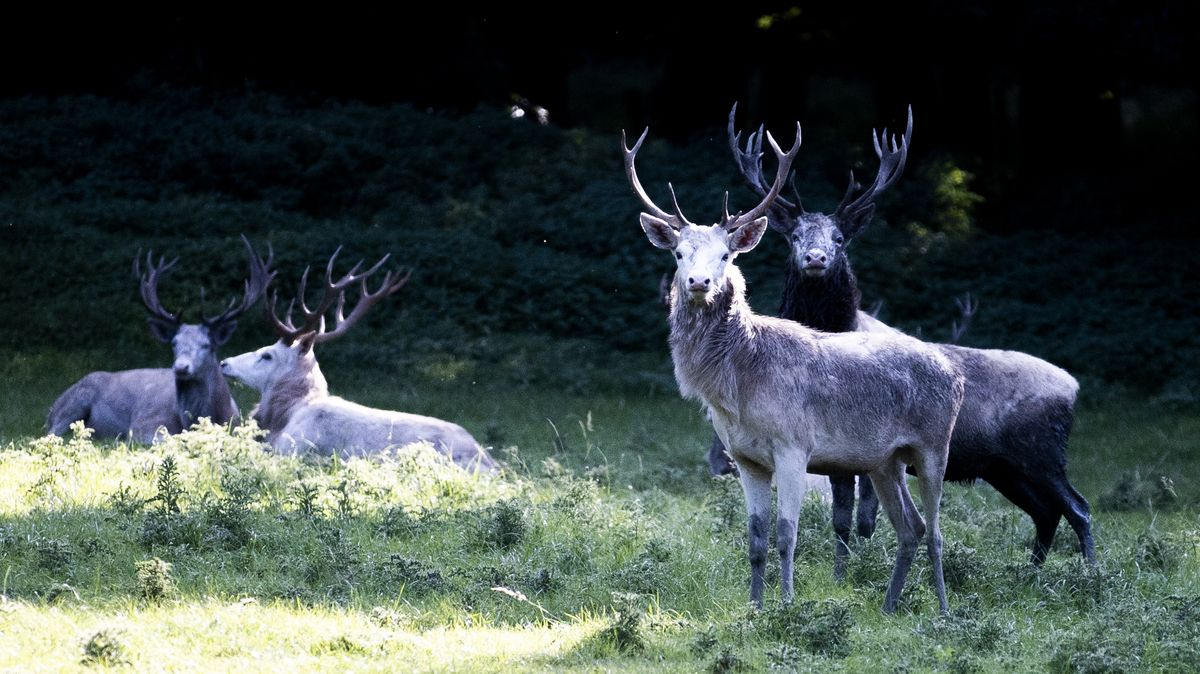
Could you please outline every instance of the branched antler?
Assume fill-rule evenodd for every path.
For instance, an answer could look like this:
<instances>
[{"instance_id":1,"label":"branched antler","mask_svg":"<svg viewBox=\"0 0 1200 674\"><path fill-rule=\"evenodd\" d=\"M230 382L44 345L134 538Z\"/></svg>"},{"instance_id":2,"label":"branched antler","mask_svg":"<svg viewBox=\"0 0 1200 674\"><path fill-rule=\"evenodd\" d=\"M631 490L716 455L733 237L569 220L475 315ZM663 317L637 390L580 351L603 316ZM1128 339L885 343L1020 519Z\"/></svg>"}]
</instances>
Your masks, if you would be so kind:
<instances>
[{"instance_id":1,"label":"branched antler","mask_svg":"<svg viewBox=\"0 0 1200 674\"><path fill-rule=\"evenodd\" d=\"M875 179L871 186L856 198L852 198L857 185L852 170L846 192L834 215L848 223L858 223L858 228L864 227L870 216L875 207L874 200L899 179L905 167L912 130L912 109L910 104L908 114L906 129L898 144L895 134L889 137L886 127L880 135L873 130L872 137L875 152L880 161L880 166ZM848 236L852 236L854 232L843 232Z\"/></svg>"},{"instance_id":2,"label":"branched antler","mask_svg":"<svg viewBox=\"0 0 1200 674\"><path fill-rule=\"evenodd\" d=\"M172 313L165 309L158 298L157 289L159 279L177 265L178 257L168 262L163 257L159 257L158 264L154 263L152 250L146 253L146 262L147 272L143 274L139 261L141 255L140 251L133 261L133 275L139 279L140 296L149 313L155 318L176 326L181 323L181 312Z\"/></svg>"},{"instance_id":3,"label":"branched antler","mask_svg":"<svg viewBox=\"0 0 1200 674\"><path fill-rule=\"evenodd\" d=\"M957 344L969 329L972 319L978 308L978 299L972 300L970 292L966 292L962 297L955 298L955 302L959 309L962 319L961 323L957 320L952 321L952 331L950 343Z\"/></svg>"},{"instance_id":4,"label":"branched antler","mask_svg":"<svg viewBox=\"0 0 1200 674\"><path fill-rule=\"evenodd\" d=\"M380 269L390 258L390 254L385 256L365 271L360 271L364 261L357 262L349 272L337 280L333 281L333 267L341 248L340 245L327 262L321 298L311 310L306 303L307 282L310 269L306 268L302 276L296 297L290 303L283 321L276 314L277 294L273 295L268 307L268 314L277 334L286 344L291 344L306 334L314 333L313 344L328 342L344 334L366 314L376 303L400 290L411 276L411 270L401 275L395 270L388 271L374 292L369 290L367 279ZM360 285L359 297L349 315L345 315L346 291L356 283ZM299 327L293 323L292 314L298 303L304 321ZM326 314L334 308L334 329L326 331Z\"/></svg>"},{"instance_id":5,"label":"branched antler","mask_svg":"<svg viewBox=\"0 0 1200 674\"><path fill-rule=\"evenodd\" d=\"M744 150L740 147L741 131L736 131L735 122L737 106L735 101L729 116L727 131L729 144L739 171L750 187L760 196L765 197L771 189L762 174L762 141L765 134L762 124L756 132L751 132L746 141ZM796 198L795 203L781 196L776 197L772 206L781 210L785 216L788 212L804 213L793 174L791 178L791 185Z\"/></svg>"},{"instance_id":6,"label":"branched antler","mask_svg":"<svg viewBox=\"0 0 1200 674\"><path fill-rule=\"evenodd\" d=\"M273 247L268 242L268 255L265 261L255 252L247 238L242 234L242 240L246 248L249 260L249 277L245 282L243 295L240 302L235 298L231 299L226 308L217 315L210 317L205 316L201 319L206 325L213 326L235 320L261 298L277 272L270 269L273 262Z\"/></svg>"}]
</instances>

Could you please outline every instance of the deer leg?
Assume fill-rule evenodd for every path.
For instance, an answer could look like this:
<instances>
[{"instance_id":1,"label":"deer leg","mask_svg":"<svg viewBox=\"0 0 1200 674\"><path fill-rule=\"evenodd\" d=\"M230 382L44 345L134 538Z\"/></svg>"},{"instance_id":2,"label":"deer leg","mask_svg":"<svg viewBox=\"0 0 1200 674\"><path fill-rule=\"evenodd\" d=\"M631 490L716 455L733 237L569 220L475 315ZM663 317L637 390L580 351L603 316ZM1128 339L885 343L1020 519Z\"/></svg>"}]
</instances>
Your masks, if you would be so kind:
<instances>
[{"instance_id":1,"label":"deer leg","mask_svg":"<svg viewBox=\"0 0 1200 674\"><path fill-rule=\"evenodd\" d=\"M1075 532L1079 540L1081 553L1087 562L1094 562L1095 554L1090 522L1090 508L1088 502L1067 480L1063 473L1056 478L1053 486L1056 499L1061 505L1063 514Z\"/></svg>"},{"instance_id":2,"label":"deer leg","mask_svg":"<svg viewBox=\"0 0 1200 674\"><path fill-rule=\"evenodd\" d=\"M718 435L714 431L710 447L707 458L711 474L715 476L738 473L738 468L726 450Z\"/></svg>"},{"instance_id":3,"label":"deer leg","mask_svg":"<svg viewBox=\"0 0 1200 674\"><path fill-rule=\"evenodd\" d=\"M857 511L857 534L863 538L870 538L875 529L878 512L879 502L871 482L866 475L857 475L859 494L859 499Z\"/></svg>"},{"instance_id":4,"label":"deer leg","mask_svg":"<svg viewBox=\"0 0 1200 674\"><path fill-rule=\"evenodd\" d=\"M883 609L885 613L894 613L918 544L924 532L924 524L916 510L905 484L904 467L899 461L893 461L869 475L882 505L897 535L899 544L897 554L897 558L885 598Z\"/></svg>"},{"instance_id":5,"label":"deer leg","mask_svg":"<svg viewBox=\"0 0 1200 674\"><path fill-rule=\"evenodd\" d=\"M1058 509L1049 505L1046 501L1024 477L1005 470L1004 474L984 476L986 480L1006 498L1029 515L1035 525L1036 537L1031 555L1031 563L1036 566L1041 566L1053 541L1060 517Z\"/></svg>"},{"instance_id":6,"label":"deer leg","mask_svg":"<svg viewBox=\"0 0 1200 674\"><path fill-rule=\"evenodd\" d=\"M750 600L758 608L762 607L762 602L768 544L768 533L767 524L770 516L771 500L771 473L759 465L748 463L739 464L741 482L745 495L748 517L749 561L751 569L751 583Z\"/></svg>"},{"instance_id":7,"label":"deer leg","mask_svg":"<svg viewBox=\"0 0 1200 674\"><path fill-rule=\"evenodd\" d=\"M776 536L781 566L781 595L784 603L790 603L794 600L793 568L797 523L807 487L807 461L794 454L789 453L787 459L778 457L775 474L778 505Z\"/></svg>"},{"instance_id":8,"label":"deer leg","mask_svg":"<svg viewBox=\"0 0 1200 674\"><path fill-rule=\"evenodd\" d=\"M832 496L832 522L835 535L834 546L834 579L840 583L845 578L847 561L849 552L849 539L855 498L854 487L855 479L853 475L830 476Z\"/></svg>"},{"instance_id":9,"label":"deer leg","mask_svg":"<svg viewBox=\"0 0 1200 674\"><path fill-rule=\"evenodd\" d=\"M934 588L938 597L940 608L943 615L948 615L948 605L946 595L942 561L943 540L940 531L940 501L945 470L945 458L939 460L923 460L917 469L922 502L927 522L927 550L933 577ZM945 452L940 457L946 457Z\"/></svg>"}]
</instances>

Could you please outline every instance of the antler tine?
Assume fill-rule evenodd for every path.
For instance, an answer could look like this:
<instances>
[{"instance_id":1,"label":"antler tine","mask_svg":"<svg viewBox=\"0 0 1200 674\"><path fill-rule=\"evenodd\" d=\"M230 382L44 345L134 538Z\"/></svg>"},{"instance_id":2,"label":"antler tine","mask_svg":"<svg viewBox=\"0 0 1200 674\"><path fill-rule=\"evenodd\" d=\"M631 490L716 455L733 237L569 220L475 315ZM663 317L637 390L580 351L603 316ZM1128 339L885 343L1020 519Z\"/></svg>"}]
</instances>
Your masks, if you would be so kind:
<instances>
[{"instance_id":1,"label":"antler tine","mask_svg":"<svg viewBox=\"0 0 1200 674\"><path fill-rule=\"evenodd\" d=\"M296 328L292 321L292 315L296 302L295 297L290 301L285 319L281 320L277 317L276 309L278 298L277 289L272 295L270 300L265 307L267 315L276 333L285 344L291 344L299 337L307 331L303 328Z\"/></svg>"},{"instance_id":2,"label":"antler tine","mask_svg":"<svg viewBox=\"0 0 1200 674\"><path fill-rule=\"evenodd\" d=\"M147 251L146 258L147 273L143 274L139 263L141 254L140 249L134 260L133 270L135 275L139 280L139 290L142 301L152 316L171 323L178 324L182 321L179 313L173 314L163 307L157 295L157 286L160 278L175 267L178 261L177 257L168 262L160 256L158 263L154 263L152 250Z\"/></svg>"},{"instance_id":3,"label":"antler tine","mask_svg":"<svg viewBox=\"0 0 1200 674\"><path fill-rule=\"evenodd\" d=\"M772 206L787 179L792 163L801 147L802 135L800 125L797 121L795 141L791 149L785 153L779 146L771 134L766 132L767 140L777 157L779 163L774 181L770 190L759 204L748 212L722 222L722 226L729 231L735 230L743 225L760 217Z\"/></svg>"},{"instance_id":4,"label":"antler tine","mask_svg":"<svg viewBox=\"0 0 1200 674\"><path fill-rule=\"evenodd\" d=\"M871 207L878 195L887 189L899 179L906 165L907 155L912 132L912 109L909 105L906 129L898 144L894 134L889 137L886 126L881 135L872 129L872 141L875 152L880 161L880 166L875 179L870 187L856 198L852 199L855 186L852 178L846 194L836 212L840 215L852 215Z\"/></svg>"},{"instance_id":5,"label":"antler tine","mask_svg":"<svg viewBox=\"0 0 1200 674\"><path fill-rule=\"evenodd\" d=\"M676 214L681 222L685 225L692 225L693 223L686 218L682 211L677 199L672 183L668 181L668 189L672 199Z\"/></svg>"},{"instance_id":6,"label":"antler tine","mask_svg":"<svg viewBox=\"0 0 1200 674\"><path fill-rule=\"evenodd\" d=\"M219 314L210 318L204 317L203 321L209 325L214 325L235 320L261 298L278 272L271 270L273 262L273 246L268 242L268 255L265 261L255 252L248 239L243 234L241 238L246 249L249 260L249 278L245 280L242 298L240 302L235 298L231 299L225 309Z\"/></svg>"},{"instance_id":7,"label":"antler tine","mask_svg":"<svg viewBox=\"0 0 1200 674\"><path fill-rule=\"evenodd\" d=\"M740 173L750 187L754 191L761 197L765 197L769 190L762 175L762 140L764 133L764 128L761 124L757 132L751 132L747 138L744 150L740 148L741 131L736 131L735 120L737 105L735 101L730 113L727 130L728 138L732 152ZM796 205L784 198L777 196L773 205L789 211L798 207L799 199L798 191ZM793 181L793 189L795 192L795 185Z\"/></svg>"},{"instance_id":8,"label":"antler tine","mask_svg":"<svg viewBox=\"0 0 1200 674\"><path fill-rule=\"evenodd\" d=\"M973 317L978 307L978 298L973 301L969 290L961 297L956 297L954 301L960 312L962 319L961 325L958 320L952 321L952 328L951 343L958 343L969 329Z\"/></svg>"},{"instance_id":9,"label":"antler tine","mask_svg":"<svg viewBox=\"0 0 1200 674\"><path fill-rule=\"evenodd\" d=\"M673 228L677 230L681 229L689 223L680 216L671 214L654 204L646 192L637 176L634 162L638 151L648 135L649 130L647 126L631 150L628 146L624 130L622 130L622 147L626 172L635 193L641 200L649 214L666 222ZM674 195L672 188L672 199Z\"/></svg>"},{"instance_id":10,"label":"antler tine","mask_svg":"<svg viewBox=\"0 0 1200 674\"><path fill-rule=\"evenodd\" d=\"M375 291L371 292L368 285L368 278L382 267L390 257L389 253L367 270L358 275L348 274L339 283L351 283L357 280L360 284L358 300L348 316L344 315L345 297L345 286L340 288L335 313L335 324L333 329L328 331L321 330L314 339L314 344L324 343L343 335L365 315L375 304L400 290L408 281L412 273L411 269L402 275L394 270L388 270ZM355 268L361 267L361 262Z\"/></svg>"}]
</instances>

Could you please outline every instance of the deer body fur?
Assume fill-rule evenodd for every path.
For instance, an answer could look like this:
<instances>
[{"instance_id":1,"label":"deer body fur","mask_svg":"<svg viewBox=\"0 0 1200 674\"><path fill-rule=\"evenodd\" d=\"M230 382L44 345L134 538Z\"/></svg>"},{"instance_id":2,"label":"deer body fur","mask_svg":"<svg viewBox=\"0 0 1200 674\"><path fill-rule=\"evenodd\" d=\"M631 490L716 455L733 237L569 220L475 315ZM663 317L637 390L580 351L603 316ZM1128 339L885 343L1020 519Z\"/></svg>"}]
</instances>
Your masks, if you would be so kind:
<instances>
[{"instance_id":1,"label":"deer body fur","mask_svg":"<svg viewBox=\"0 0 1200 674\"><path fill-rule=\"evenodd\" d=\"M934 586L943 612L948 611L942 574L939 504L949 440L963 395L963 378L949 359L932 347L908 336L867 333L821 333L791 321L754 314L745 302L744 280L732 260L756 246L767 226L766 212L781 186L800 144L798 127L795 146L786 154L770 141L781 162L776 180L759 205L747 213L730 217L727 204L721 222L706 227L687 222L676 202L674 215L654 205L637 178L633 160L646 136L645 132L632 149L624 148L626 173L645 208L640 224L654 247L671 251L678 264L671 296L669 344L681 395L701 402L710 412L716 430L737 463L747 505L752 602L761 607L765 575L772 479L777 487L776 539L780 556L783 601L793 600L793 566L797 519L806 488L806 471L868 473L901 543L883 609L894 612L917 546L926 535ZM918 513L907 487L905 467L910 465L918 476L926 520Z\"/></svg>"}]
</instances>

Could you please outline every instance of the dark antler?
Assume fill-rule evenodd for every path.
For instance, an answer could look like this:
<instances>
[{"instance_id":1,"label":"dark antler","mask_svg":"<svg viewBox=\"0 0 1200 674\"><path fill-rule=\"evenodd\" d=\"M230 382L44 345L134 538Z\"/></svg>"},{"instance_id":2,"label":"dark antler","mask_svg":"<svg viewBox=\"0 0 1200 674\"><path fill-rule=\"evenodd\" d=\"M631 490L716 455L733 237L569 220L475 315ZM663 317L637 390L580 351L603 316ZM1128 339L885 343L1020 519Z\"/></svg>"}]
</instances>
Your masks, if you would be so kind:
<instances>
[{"instance_id":1,"label":"dark antler","mask_svg":"<svg viewBox=\"0 0 1200 674\"><path fill-rule=\"evenodd\" d=\"M677 230L692 224L682 213L671 182L668 186L676 212L672 214L665 211L654 204L642 186L637 176L634 164L637 152L641 147L648 134L649 130L647 126L631 150L627 145L625 134L622 130L622 147L626 172L635 193L642 201L644 206L650 214L666 222L673 228Z\"/></svg>"},{"instance_id":2,"label":"dark antler","mask_svg":"<svg viewBox=\"0 0 1200 674\"><path fill-rule=\"evenodd\" d=\"M765 197L770 189L762 174L762 140L764 136L764 129L761 124L757 132L751 132L747 138L744 150L739 147L741 132L735 130L735 120L737 105L735 101L729 116L727 131L729 144L739 171L750 187L760 196ZM781 209L783 215L792 212L804 213L792 175L792 185L796 198L795 203L781 196L777 196L771 207Z\"/></svg>"},{"instance_id":3,"label":"dark antler","mask_svg":"<svg viewBox=\"0 0 1200 674\"><path fill-rule=\"evenodd\" d=\"M962 320L961 325L957 319L952 322L952 333L950 343L957 344L969 329L973 317L978 307L978 299L972 300L970 292L966 292L961 298L955 298L955 302L959 309L961 314Z\"/></svg>"},{"instance_id":4,"label":"dark antler","mask_svg":"<svg viewBox=\"0 0 1200 674\"><path fill-rule=\"evenodd\" d=\"M161 257L156 265L153 261L152 251L147 252L146 259L147 273L143 274L139 262L140 252L133 260L133 274L140 279L139 287L141 298L148 311L153 317L177 326L181 323L181 313L171 313L163 307L157 296L157 286L160 278L172 269L178 261L178 257L166 263L165 258Z\"/></svg>"},{"instance_id":5,"label":"dark antler","mask_svg":"<svg viewBox=\"0 0 1200 674\"><path fill-rule=\"evenodd\" d=\"M232 321L236 319L262 297L266 289L277 273L270 269L273 259L273 249L268 242L268 255L265 261L255 252L246 237L242 235L242 240L246 248L249 259L250 274L245 283L243 297L239 303L236 298L232 299L224 311L212 317L203 317L203 322L207 325L211 326Z\"/></svg>"},{"instance_id":6,"label":"dark antler","mask_svg":"<svg viewBox=\"0 0 1200 674\"><path fill-rule=\"evenodd\" d=\"M792 163L797 155L801 145L802 137L800 125L797 121L795 141L791 149L785 153L780 148L769 131L764 133L768 142L778 158L778 166L774 182L759 204L748 212L734 216L730 215L728 209L728 192L725 193L723 215L721 226L728 231L733 231L750 222L764 215L776 200L790 172ZM761 146L761 132L759 139L755 142L756 148ZM757 162L762 162L760 157Z\"/></svg>"},{"instance_id":7,"label":"dark antler","mask_svg":"<svg viewBox=\"0 0 1200 674\"><path fill-rule=\"evenodd\" d=\"M285 319L281 321L276 314L277 293L273 296L268 308L269 317L282 341L291 344L305 334L316 333L313 344L325 343L346 333L374 304L400 290L409 279L412 270L400 276L395 270L388 270L375 292L370 292L366 280L384 265L391 256L386 255L370 268L360 273L363 262L359 261L348 273L336 281L333 280L333 266L342 247L338 247L327 263L323 292L319 302L312 310L308 308L305 299L309 268L303 273L296 298L291 301ZM346 289L355 283L361 284L359 298L348 317L344 315ZM292 312L298 302L305 321L299 328L292 323ZM335 320L334 329L327 332L325 328L325 316L331 308L335 308Z\"/></svg>"},{"instance_id":8,"label":"dark antler","mask_svg":"<svg viewBox=\"0 0 1200 674\"><path fill-rule=\"evenodd\" d=\"M912 131L912 109L909 105L906 130L898 145L894 134L889 138L886 128L878 135L872 130L872 138L875 152L880 161L880 166L876 177L872 185L858 197L852 199L856 186L852 170L848 188L835 213L845 223L860 223L859 227L864 226L869 219L862 217L873 211L875 198L898 180L904 169ZM843 232L848 236L852 236L853 232Z\"/></svg>"}]
</instances>

